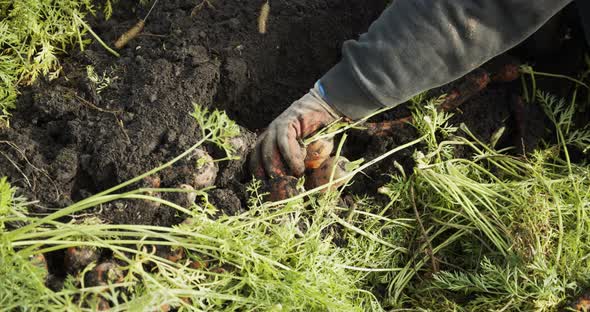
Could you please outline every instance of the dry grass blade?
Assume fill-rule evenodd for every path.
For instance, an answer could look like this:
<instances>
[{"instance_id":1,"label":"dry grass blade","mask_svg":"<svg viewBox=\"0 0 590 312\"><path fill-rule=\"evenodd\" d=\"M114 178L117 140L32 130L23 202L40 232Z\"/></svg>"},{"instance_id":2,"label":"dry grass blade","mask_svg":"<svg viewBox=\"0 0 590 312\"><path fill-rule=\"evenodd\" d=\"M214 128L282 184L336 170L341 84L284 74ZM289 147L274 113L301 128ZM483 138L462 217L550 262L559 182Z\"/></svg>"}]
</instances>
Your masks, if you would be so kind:
<instances>
[{"instance_id":1,"label":"dry grass blade","mask_svg":"<svg viewBox=\"0 0 590 312\"><path fill-rule=\"evenodd\" d=\"M258 30L260 34L266 34L269 15L270 13L270 6L269 1L267 1L261 6L258 18Z\"/></svg>"},{"instance_id":2,"label":"dry grass blade","mask_svg":"<svg viewBox=\"0 0 590 312\"><path fill-rule=\"evenodd\" d=\"M115 48L120 49L124 47L130 41L137 37L142 30L143 30L145 25L145 21L143 20L139 20L136 24L120 36L114 43Z\"/></svg>"}]
</instances>

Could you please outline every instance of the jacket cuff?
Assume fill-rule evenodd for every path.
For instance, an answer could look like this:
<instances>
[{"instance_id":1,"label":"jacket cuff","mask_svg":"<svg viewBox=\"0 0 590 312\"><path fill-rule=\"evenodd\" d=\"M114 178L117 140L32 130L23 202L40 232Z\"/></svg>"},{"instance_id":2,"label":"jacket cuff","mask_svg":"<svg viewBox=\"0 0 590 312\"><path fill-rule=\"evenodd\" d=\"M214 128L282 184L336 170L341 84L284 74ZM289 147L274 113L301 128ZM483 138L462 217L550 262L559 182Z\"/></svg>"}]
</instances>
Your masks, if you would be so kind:
<instances>
[{"instance_id":1,"label":"jacket cuff","mask_svg":"<svg viewBox=\"0 0 590 312\"><path fill-rule=\"evenodd\" d=\"M353 74L346 66L343 62L340 62L325 74L318 82L317 88L325 101L337 111L343 115L351 119L356 120L360 119L384 107L384 106L374 100L361 88Z\"/></svg>"}]
</instances>

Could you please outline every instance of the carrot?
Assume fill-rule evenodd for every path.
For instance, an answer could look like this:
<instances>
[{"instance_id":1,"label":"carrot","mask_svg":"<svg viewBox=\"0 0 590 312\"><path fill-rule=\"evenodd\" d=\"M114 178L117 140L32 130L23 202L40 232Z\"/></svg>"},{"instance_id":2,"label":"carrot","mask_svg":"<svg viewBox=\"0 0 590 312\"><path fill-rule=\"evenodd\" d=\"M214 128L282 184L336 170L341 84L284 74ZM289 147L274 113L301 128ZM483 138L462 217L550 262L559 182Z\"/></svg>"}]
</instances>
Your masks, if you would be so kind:
<instances>
[{"instance_id":1,"label":"carrot","mask_svg":"<svg viewBox=\"0 0 590 312\"><path fill-rule=\"evenodd\" d=\"M191 261L188 266L194 269L204 269L208 267L208 263L204 261Z\"/></svg>"},{"instance_id":2,"label":"carrot","mask_svg":"<svg viewBox=\"0 0 590 312\"><path fill-rule=\"evenodd\" d=\"M175 263L179 261L184 258L184 249L182 248L178 248L176 249L170 250L170 252L167 256L166 258L170 261Z\"/></svg>"},{"instance_id":3,"label":"carrot","mask_svg":"<svg viewBox=\"0 0 590 312\"><path fill-rule=\"evenodd\" d=\"M306 189L312 189L329 183L334 171L333 180L336 180L342 178L348 174L347 165L350 164L350 161L344 157L340 156L341 157L331 157L326 160L320 167L316 169L311 171L306 177ZM348 181L341 181L329 187L322 190L324 192L328 189L334 189L345 184Z\"/></svg>"},{"instance_id":4,"label":"carrot","mask_svg":"<svg viewBox=\"0 0 590 312\"><path fill-rule=\"evenodd\" d=\"M161 180L159 176L155 175L152 176L144 177L143 181L145 185L149 188L151 188L155 189L160 188L161 184ZM157 201L153 200L144 199L143 202L145 206L149 207L156 208L160 207L161 203ZM147 194L145 195L151 196L157 198L161 198L161 194L159 192L155 191L150 191L145 193Z\"/></svg>"},{"instance_id":5,"label":"carrot","mask_svg":"<svg viewBox=\"0 0 590 312\"><path fill-rule=\"evenodd\" d=\"M403 117L395 120L388 120L381 122L373 122L365 124L367 134L374 136L385 136L390 134L410 123L413 121L412 116Z\"/></svg>"},{"instance_id":6,"label":"carrot","mask_svg":"<svg viewBox=\"0 0 590 312\"><path fill-rule=\"evenodd\" d=\"M590 311L590 291L586 290L581 296L577 298L573 304L572 303L571 308L575 311Z\"/></svg>"},{"instance_id":7,"label":"carrot","mask_svg":"<svg viewBox=\"0 0 590 312\"><path fill-rule=\"evenodd\" d=\"M305 169L315 169L319 168L324 161L328 158L333 149L334 145L334 141L331 139L320 139L309 144L306 149L307 153L305 160Z\"/></svg>"},{"instance_id":8,"label":"carrot","mask_svg":"<svg viewBox=\"0 0 590 312\"><path fill-rule=\"evenodd\" d=\"M190 158L195 160L195 170L192 174L192 180L190 184L194 189L200 189L211 186L215 183L218 171L218 167L211 156L208 153L201 149L196 149Z\"/></svg>"},{"instance_id":9,"label":"carrot","mask_svg":"<svg viewBox=\"0 0 590 312\"><path fill-rule=\"evenodd\" d=\"M449 111L455 109L487 87L490 81L490 76L487 71L481 68L478 68L465 76L462 81L457 87L452 89L447 95L444 102L440 106L440 110L445 111Z\"/></svg>"},{"instance_id":10,"label":"carrot","mask_svg":"<svg viewBox=\"0 0 590 312\"><path fill-rule=\"evenodd\" d=\"M48 266L47 261L44 255L42 254L38 254L30 257L29 262L34 266L41 269L45 277L48 273Z\"/></svg>"},{"instance_id":11,"label":"carrot","mask_svg":"<svg viewBox=\"0 0 590 312\"><path fill-rule=\"evenodd\" d=\"M490 76L487 71L481 68L478 68L465 76L459 84L458 86L449 91L443 103L439 106L439 110L448 111L455 109L474 96L487 87L490 81ZM365 124L366 130L369 135L378 136L383 136L390 135L407 124L413 121L413 116L407 116L394 120L387 120L382 122L368 123Z\"/></svg>"},{"instance_id":12,"label":"carrot","mask_svg":"<svg viewBox=\"0 0 590 312\"><path fill-rule=\"evenodd\" d=\"M192 192L188 192L186 193L185 193L188 204L191 205L196 201L196 197L197 197L196 193ZM190 185L186 184L182 184L178 187L181 189L189 191L194 191L194 188Z\"/></svg>"},{"instance_id":13,"label":"carrot","mask_svg":"<svg viewBox=\"0 0 590 312\"><path fill-rule=\"evenodd\" d=\"M70 274L74 274L83 269L91 263L98 260L99 256L99 253L97 249L86 247L71 247L66 250L64 261L65 268Z\"/></svg>"},{"instance_id":14,"label":"carrot","mask_svg":"<svg viewBox=\"0 0 590 312\"><path fill-rule=\"evenodd\" d=\"M495 58L489 62L482 66L487 69L490 74L491 80L493 82L509 82L517 79L520 75L519 69L521 64L519 60L511 56L505 54Z\"/></svg>"},{"instance_id":15,"label":"carrot","mask_svg":"<svg viewBox=\"0 0 590 312\"><path fill-rule=\"evenodd\" d=\"M280 177L274 178L267 182L268 184L266 187L269 193L268 200L273 201L278 201L292 197L298 194L297 185L298 179L292 176L284 176Z\"/></svg>"},{"instance_id":16,"label":"carrot","mask_svg":"<svg viewBox=\"0 0 590 312\"><path fill-rule=\"evenodd\" d=\"M161 180L159 176L149 176L143 179L146 184L151 188L159 188L161 183Z\"/></svg>"},{"instance_id":17,"label":"carrot","mask_svg":"<svg viewBox=\"0 0 590 312\"><path fill-rule=\"evenodd\" d=\"M99 311L107 311L111 309L109 302L105 299L101 297L98 298L97 309Z\"/></svg>"},{"instance_id":18,"label":"carrot","mask_svg":"<svg viewBox=\"0 0 590 312\"><path fill-rule=\"evenodd\" d=\"M124 277L123 273L121 269L118 265L113 262L103 262L95 267L92 271L88 272L85 276L85 282L87 286L105 286L114 283L118 283L122 282Z\"/></svg>"}]
</instances>

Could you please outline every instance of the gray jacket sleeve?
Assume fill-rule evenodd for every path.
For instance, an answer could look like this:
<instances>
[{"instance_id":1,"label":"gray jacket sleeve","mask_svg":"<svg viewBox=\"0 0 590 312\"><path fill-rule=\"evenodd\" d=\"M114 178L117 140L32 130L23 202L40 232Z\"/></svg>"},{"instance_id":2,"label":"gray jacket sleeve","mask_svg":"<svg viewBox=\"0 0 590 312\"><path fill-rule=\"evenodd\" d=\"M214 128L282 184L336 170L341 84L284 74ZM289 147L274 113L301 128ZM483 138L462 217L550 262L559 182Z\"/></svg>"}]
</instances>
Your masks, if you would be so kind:
<instances>
[{"instance_id":1,"label":"gray jacket sleeve","mask_svg":"<svg viewBox=\"0 0 590 312\"><path fill-rule=\"evenodd\" d=\"M393 0L393 2L359 39L345 42L342 51L342 60L318 81L320 92L328 103L342 114L354 119L359 119L385 106L395 106L423 91L440 86L462 76L497 55L516 45L530 35L572 0Z\"/></svg>"}]
</instances>

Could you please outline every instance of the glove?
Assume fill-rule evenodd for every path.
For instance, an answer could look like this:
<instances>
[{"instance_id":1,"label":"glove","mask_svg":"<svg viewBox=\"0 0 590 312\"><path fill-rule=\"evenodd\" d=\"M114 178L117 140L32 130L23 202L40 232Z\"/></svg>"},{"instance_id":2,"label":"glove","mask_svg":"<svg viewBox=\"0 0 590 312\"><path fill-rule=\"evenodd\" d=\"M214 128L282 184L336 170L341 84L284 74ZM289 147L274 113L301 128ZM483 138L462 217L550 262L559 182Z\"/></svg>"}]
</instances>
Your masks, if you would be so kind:
<instances>
[{"instance_id":1,"label":"glove","mask_svg":"<svg viewBox=\"0 0 590 312\"><path fill-rule=\"evenodd\" d=\"M318 90L318 84L315 88L295 102L275 119L259 137L255 147L250 156L250 171L258 178L274 178L289 175L298 177L303 175L305 170L304 160L306 153L302 140L340 117L322 98Z\"/></svg>"}]
</instances>

